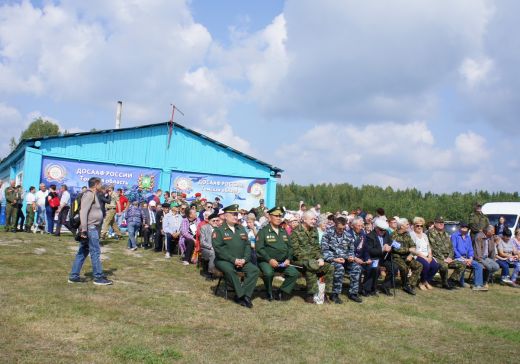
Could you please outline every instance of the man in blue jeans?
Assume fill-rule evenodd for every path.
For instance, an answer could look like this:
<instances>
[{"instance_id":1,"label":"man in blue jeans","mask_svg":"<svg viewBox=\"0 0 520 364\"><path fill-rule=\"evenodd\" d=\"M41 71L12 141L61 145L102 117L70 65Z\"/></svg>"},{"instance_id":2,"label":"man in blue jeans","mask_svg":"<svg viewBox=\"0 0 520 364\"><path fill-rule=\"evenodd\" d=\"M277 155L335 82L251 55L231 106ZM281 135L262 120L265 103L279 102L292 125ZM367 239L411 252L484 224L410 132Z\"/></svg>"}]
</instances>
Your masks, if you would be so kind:
<instances>
[{"instance_id":1,"label":"man in blue jeans","mask_svg":"<svg viewBox=\"0 0 520 364\"><path fill-rule=\"evenodd\" d=\"M89 189L83 195L81 199L80 216L80 235L79 248L70 273L68 283L79 283L83 281L80 278L80 272L86 258L90 253L95 285L110 285L114 282L105 278L103 274L102 266L100 258L100 251L99 238L101 225L103 220L103 216L97 194L101 189L101 180L96 177L91 177L88 182Z\"/></svg>"},{"instance_id":2,"label":"man in blue jeans","mask_svg":"<svg viewBox=\"0 0 520 364\"><path fill-rule=\"evenodd\" d=\"M459 231L451 235L451 239L454 250L454 259L464 263L466 267L474 270L474 284L472 289L475 291L487 291L488 289L483 286L483 266L474 259L474 253L471 238L469 234L469 226L466 222L461 222ZM461 287L470 287L467 283L464 282L464 270L461 275L460 282Z\"/></svg>"}]
</instances>

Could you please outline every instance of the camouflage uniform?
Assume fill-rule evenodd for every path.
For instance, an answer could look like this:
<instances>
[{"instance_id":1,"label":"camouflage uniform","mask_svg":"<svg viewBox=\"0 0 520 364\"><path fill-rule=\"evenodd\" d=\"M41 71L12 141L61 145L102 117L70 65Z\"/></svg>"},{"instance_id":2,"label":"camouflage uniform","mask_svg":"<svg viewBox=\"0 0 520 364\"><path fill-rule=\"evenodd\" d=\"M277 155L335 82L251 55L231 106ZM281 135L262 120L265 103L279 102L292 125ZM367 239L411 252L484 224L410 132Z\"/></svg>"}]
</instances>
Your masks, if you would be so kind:
<instances>
[{"instance_id":1,"label":"camouflage uniform","mask_svg":"<svg viewBox=\"0 0 520 364\"><path fill-rule=\"evenodd\" d=\"M332 294L334 267L326 262L323 266L319 267L316 261L319 259L324 259L319 244L318 232L315 227L308 230L305 229L303 225L299 225L291 234L291 242L295 259L295 265L303 266L307 289L307 294L316 294L318 291L317 275L323 275L325 278L326 289L325 290L327 294Z\"/></svg>"},{"instance_id":2,"label":"camouflage uniform","mask_svg":"<svg viewBox=\"0 0 520 364\"><path fill-rule=\"evenodd\" d=\"M445 231L439 231L433 227L428 233L428 237L432 251L432 255L440 266L439 271L443 284L447 284L448 272L448 268L455 269L449 278L457 282L460 280L460 276L465 269L465 265L461 262L454 259L454 253L450 235ZM444 260L447 258L451 258L452 262L448 264Z\"/></svg>"},{"instance_id":3,"label":"camouflage uniform","mask_svg":"<svg viewBox=\"0 0 520 364\"><path fill-rule=\"evenodd\" d=\"M355 240L354 236L345 230L342 235L338 235L334 227L328 228L322 238L321 244L321 248L325 261L333 265L334 269L333 282L333 293L338 295L341 293L343 286L343 280L345 273L345 269L348 269L350 278L349 295L358 295L359 291L359 283L361 272L361 266L354 262L347 262L348 258L355 257ZM344 258L346 262L343 264L332 261L337 258Z\"/></svg>"},{"instance_id":4,"label":"camouflage uniform","mask_svg":"<svg viewBox=\"0 0 520 364\"><path fill-rule=\"evenodd\" d=\"M19 199L20 197L15 187L8 186L5 190L4 195L5 193L6 206L5 229L7 232L11 230L16 231L16 227L18 219L18 201L14 202L14 201Z\"/></svg>"},{"instance_id":5,"label":"camouflage uniform","mask_svg":"<svg viewBox=\"0 0 520 364\"><path fill-rule=\"evenodd\" d=\"M484 229L490 224L489 221L488 217L481 212L479 212L473 211L469 216L469 226L471 233L471 238L474 247L474 244L476 235Z\"/></svg>"},{"instance_id":6,"label":"camouflage uniform","mask_svg":"<svg viewBox=\"0 0 520 364\"><path fill-rule=\"evenodd\" d=\"M408 232L400 233L396 231L392 235L392 240L399 242L401 245L399 249L392 248L394 264L398 267L400 273L403 286L407 286L407 282L411 287L415 287L417 285L421 272L423 268L422 264L414 259L407 261L406 259L410 254L409 249L416 246ZM412 273L411 276L408 280L408 273L410 269Z\"/></svg>"}]
</instances>

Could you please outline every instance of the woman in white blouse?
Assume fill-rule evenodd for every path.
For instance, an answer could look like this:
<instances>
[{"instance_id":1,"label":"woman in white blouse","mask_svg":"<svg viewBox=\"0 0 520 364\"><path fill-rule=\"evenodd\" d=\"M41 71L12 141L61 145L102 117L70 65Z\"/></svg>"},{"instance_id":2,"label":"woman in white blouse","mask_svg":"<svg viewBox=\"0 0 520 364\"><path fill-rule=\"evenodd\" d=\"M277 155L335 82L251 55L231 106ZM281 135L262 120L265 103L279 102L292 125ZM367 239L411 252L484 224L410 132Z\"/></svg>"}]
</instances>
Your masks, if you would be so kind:
<instances>
[{"instance_id":1,"label":"woman in white blouse","mask_svg":"<svg viewBox=\"0 0 520 364\"><path fill-rule=\"evenodd\" d=\"M416 245L416 260L421 263L423 267L420 278L419 289L423 290L432 289L431 283L440 266L433 257L428 238L425 232L425 220L421 217L415 217L413 220L413 229L410 233L412 239Z\"/></svg>"}]
</instances>

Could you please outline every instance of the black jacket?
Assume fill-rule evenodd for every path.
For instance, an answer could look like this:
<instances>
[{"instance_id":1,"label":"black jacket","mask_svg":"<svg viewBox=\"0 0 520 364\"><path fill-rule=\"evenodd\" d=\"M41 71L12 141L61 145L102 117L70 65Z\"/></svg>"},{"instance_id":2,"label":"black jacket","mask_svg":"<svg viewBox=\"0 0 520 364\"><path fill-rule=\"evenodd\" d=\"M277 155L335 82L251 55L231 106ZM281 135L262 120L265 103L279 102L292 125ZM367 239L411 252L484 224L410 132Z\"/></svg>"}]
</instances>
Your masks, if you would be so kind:
<instances>
[{"instance_id":1,"label":"black jacket","mask_svg":"<svg viewBox=\"0 0 520 364\"><path fill-rule=\"evenodd\" d=\"M366 239L365 244L363 248L365 251L365 256L368 255L372 260L377 259L384 259L385 253L383 253L382 248L375 230L372 230L367 236L366 234ZM391 241L388 232L386 232L383 237L383 245L388 244L386 245L391 245ZM391 258L389 254L386 259L388 260Z\"/></svg>"}]
</instances>

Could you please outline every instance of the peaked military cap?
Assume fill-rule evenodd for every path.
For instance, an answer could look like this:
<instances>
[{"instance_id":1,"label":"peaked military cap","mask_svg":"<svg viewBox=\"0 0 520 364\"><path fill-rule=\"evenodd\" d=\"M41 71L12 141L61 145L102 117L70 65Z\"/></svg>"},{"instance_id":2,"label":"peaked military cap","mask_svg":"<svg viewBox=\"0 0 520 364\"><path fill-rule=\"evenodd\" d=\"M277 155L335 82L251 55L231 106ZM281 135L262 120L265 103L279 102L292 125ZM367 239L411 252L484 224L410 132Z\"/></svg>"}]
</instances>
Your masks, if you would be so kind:
<instances>
[{"instance_id":1,"label":"peaked military cap","mask_svg":"<svg viewBox=\"0 0 520 364\"><path fill-rule=\"evenodd\" d=\"M441 216L437 216L434 221L436 223L444 223L444 218Z\"/></svg>"},{"instance_id":2,"label":"peaked military cap","mask_svg":"<svg viewBox=\"0 0 520 364\"><path fill-rule=\"evenodd\" d=\"M283 216L285 212L285 209L282 207L276 206L269 210L268 209L268 213L271 215L278 216Z\"/></svg>"},{"instance_id":3,"label":"peaked military cap","mask_svg":"<svg viewBox=\"0 0 520 364\"><path fill-rule=\"evenodd\" d=\"M233 204L223 208L223 211L226 213L238 213L239 211L239 205L237 204Z\"/></svg>"}]
</instances>

